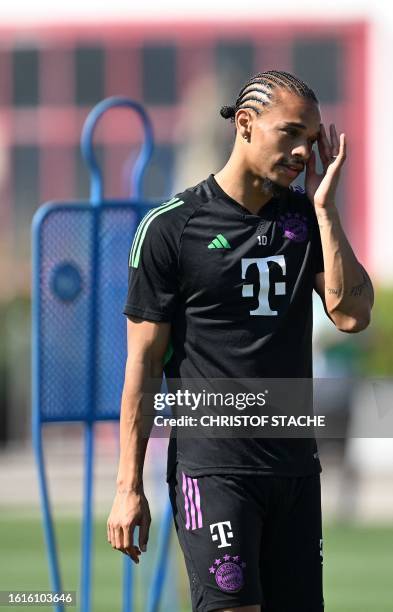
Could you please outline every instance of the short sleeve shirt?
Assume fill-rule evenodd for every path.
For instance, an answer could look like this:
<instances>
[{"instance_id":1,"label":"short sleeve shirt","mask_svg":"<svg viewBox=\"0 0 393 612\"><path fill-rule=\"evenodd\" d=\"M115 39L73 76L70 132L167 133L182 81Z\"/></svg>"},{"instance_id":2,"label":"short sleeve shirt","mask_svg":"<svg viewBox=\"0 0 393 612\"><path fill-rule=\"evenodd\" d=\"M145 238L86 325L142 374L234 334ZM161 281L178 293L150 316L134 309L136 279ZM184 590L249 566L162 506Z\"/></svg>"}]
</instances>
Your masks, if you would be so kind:
<instances>
[{"instance_id":1,"label":"short sleeve shirt","mask_svg":"<svg viewBox=\"0 0 393 612\"><path fill-rule=\"evenodd\" d=\"M316 274L324 270L320 236L313 205L302 190L290 188L278 197L274 197L260 209L259 214L253 214L227 195L211 175L207 179L181 193L148 213L139 225L130 250L128 294L124 314L158 322L171 322L171 357L164 367L167 378L312 378L312 293ZM168 459L168 478L178 460L193 475L228 472L303 475L321 471L314 439L252 439L178 440L173 436L170 441Z\"/></svg>"}]
</instances>

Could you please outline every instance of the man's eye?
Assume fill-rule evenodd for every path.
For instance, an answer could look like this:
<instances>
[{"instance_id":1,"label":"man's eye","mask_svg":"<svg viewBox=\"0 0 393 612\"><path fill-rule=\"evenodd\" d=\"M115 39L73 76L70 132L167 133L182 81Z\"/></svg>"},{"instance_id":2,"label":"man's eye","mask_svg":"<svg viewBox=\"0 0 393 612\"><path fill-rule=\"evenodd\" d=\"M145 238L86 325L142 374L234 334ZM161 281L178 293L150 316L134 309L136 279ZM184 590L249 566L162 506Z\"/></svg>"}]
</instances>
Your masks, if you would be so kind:
<instances>
[{"instance_id":1,"label":"man's eye","mask_svg":"<svg viewBox=\"0 0 393 612\"><path fill-rule=\"evenodd\" d=\"M297 130L293 128L284 128L283 131L287 133L289 135L295 137L297 134Z\"/></svg>"}]
</instances>

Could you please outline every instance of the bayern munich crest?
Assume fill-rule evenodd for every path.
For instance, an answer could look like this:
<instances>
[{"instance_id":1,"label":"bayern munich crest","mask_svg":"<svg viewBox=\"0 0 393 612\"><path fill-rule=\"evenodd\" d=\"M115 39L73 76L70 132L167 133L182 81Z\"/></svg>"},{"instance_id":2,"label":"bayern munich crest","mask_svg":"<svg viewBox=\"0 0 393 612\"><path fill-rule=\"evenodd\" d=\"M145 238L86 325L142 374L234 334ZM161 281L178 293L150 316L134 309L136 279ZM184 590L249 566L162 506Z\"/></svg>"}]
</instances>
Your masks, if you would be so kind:
<instances>
[{"instance_id":1,"label":"bayern munich crest","mask_svg":"<svg viewBox=\"0 0 393 612\"><path fill-rule=\"evenodd\" d=\"M285 215L281 215L279 219L278 226L282 228L284 237L289 239L295 242L304 242L307 238L308 234L307 223L307 217L300 215L300 213L286 213Z\"/></svg>"},{"instance_id":2,"label":"bayern munich crest","mask_svg":"<svg viewBox=\"0 0 393 612\"><path fill-rule=\"evenodd\" d=\"M226 554L221 559L216 559L209 569L210 574L214 574L217 585L222 591L229 592L236 592L240 590L244 584L244 568L246 567L246 563L242 561L239 556L231 556Z\"/></svg>"}]
</instances>

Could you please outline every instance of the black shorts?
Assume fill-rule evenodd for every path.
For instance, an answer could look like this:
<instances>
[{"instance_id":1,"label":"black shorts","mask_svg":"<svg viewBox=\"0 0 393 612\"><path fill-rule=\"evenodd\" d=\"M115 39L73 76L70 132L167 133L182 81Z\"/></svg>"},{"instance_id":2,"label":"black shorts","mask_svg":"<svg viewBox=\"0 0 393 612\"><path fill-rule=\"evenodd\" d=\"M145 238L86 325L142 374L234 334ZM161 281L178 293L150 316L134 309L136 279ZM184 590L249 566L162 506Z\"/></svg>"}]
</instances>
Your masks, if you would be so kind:
<instances>
[{"instance_id":1,"label":"black shorts","mask_svg":"<svg viewBox=\"0 0 393 612\"><path fill-rule=\"evenodd\" d=\"M179 465L169 481L169 491L176 529L189 576L193 612L207 612L223 608L260 604L263 612L320 612L324 611L322 581L322 543L320 474L301 477L281 477L261 475L211 475L192 477Z\"/></svg>"}]
</instances>

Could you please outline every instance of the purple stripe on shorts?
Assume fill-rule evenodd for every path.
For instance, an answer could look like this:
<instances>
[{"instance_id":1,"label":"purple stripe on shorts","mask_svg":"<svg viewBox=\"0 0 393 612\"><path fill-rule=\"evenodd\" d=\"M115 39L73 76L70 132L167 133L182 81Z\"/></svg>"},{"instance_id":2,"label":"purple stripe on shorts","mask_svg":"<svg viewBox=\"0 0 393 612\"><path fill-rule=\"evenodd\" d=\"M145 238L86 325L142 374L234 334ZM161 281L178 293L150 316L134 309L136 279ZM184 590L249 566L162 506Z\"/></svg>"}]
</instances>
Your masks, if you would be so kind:
<instances>
[{"instance_id":1,"label":"purple stripe on shorts","mask_svg":"<svg viewBox=\"0 0 393 612\"><path fill-rule=\"evenodd\" d=\"M186 477L184 473L182 473L182 488L184 499L186 518L186 523L185 527L188 531L190 527L190 522L189 509L188 511L189 506L187 493L186 489L187 485Z\"/></svg>"},{"instance_id":2,"label":"purple stripe on shorts","mask_svg":"<svg viewBox=\"0 0 393 612\"><path fill-rule=\"evenodd\" d=\"M198 480L194 477L193 480L195 491L195 503L197 511L198 524L198 528L201 528L203 524L202 521L202 515L200 503L200 494L198 484Z\"/></svg>"},{"instance_id":3,"label":"purple stripe on shorts","mask_svg":"<svg viewBox=\"0 0 393 612\"><path fill-rule=\"evenodd\" d=\"M193 500L193 494L192 479L189 477L187 477L188 487L188 494L190 505L191 520L192 524L192 530L196 529L195 510L195 508Z\"/></svg>"}]
</instances>

